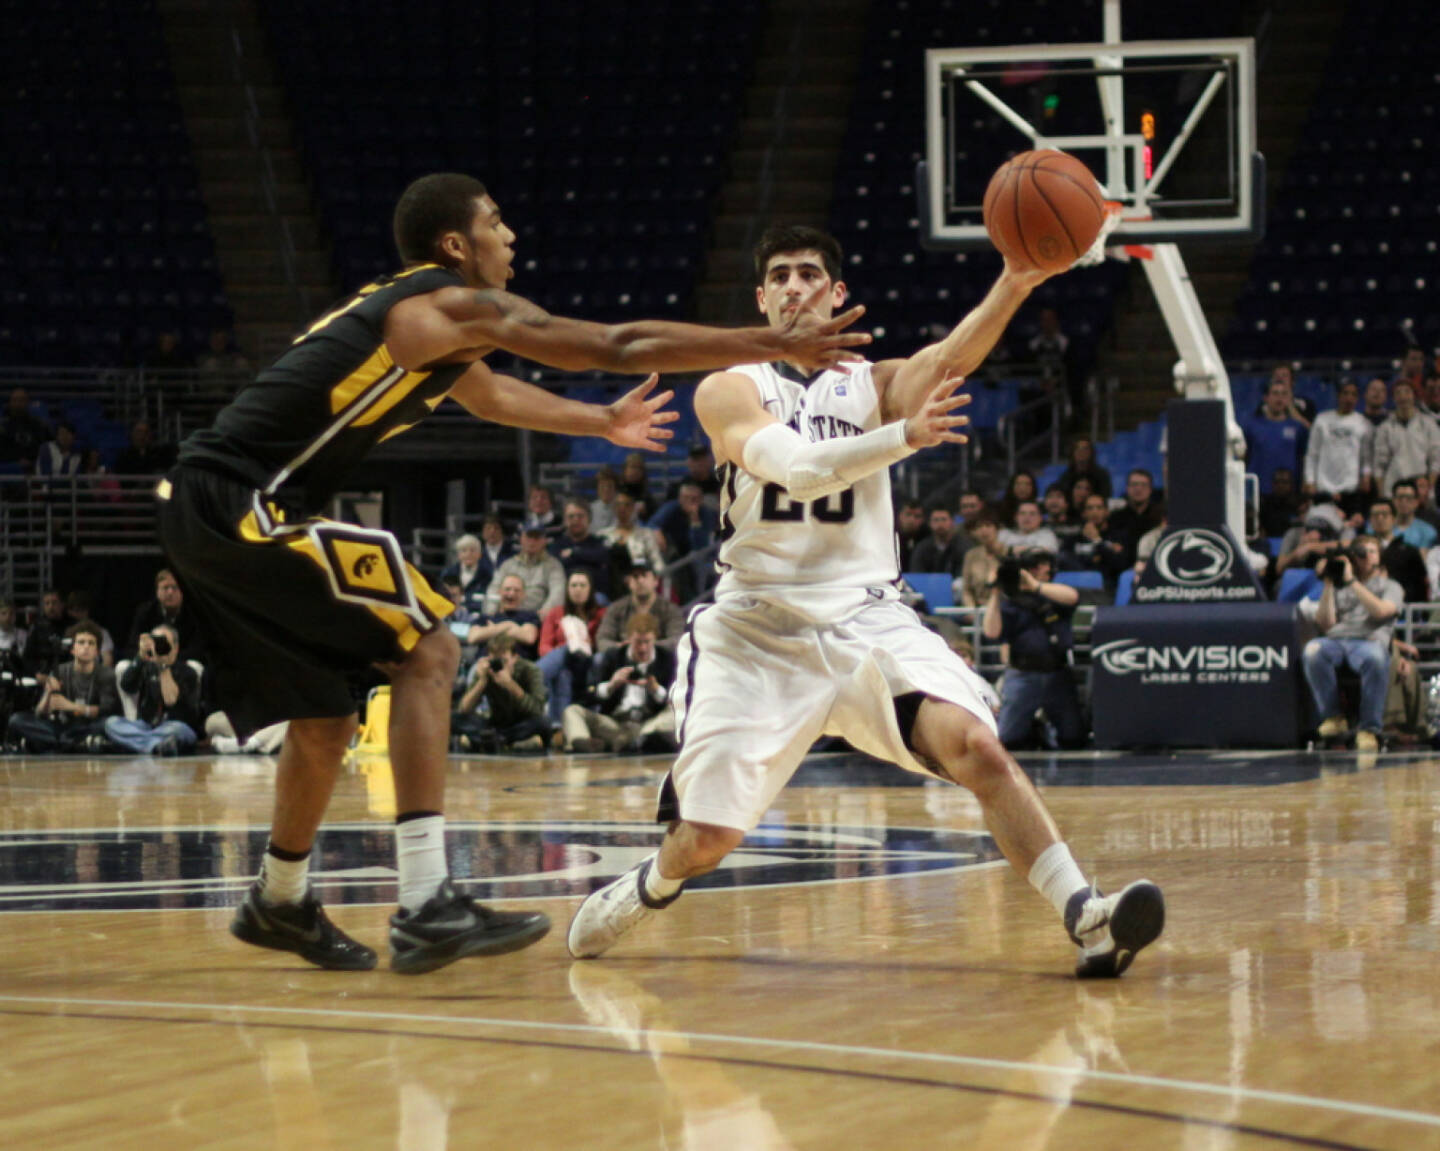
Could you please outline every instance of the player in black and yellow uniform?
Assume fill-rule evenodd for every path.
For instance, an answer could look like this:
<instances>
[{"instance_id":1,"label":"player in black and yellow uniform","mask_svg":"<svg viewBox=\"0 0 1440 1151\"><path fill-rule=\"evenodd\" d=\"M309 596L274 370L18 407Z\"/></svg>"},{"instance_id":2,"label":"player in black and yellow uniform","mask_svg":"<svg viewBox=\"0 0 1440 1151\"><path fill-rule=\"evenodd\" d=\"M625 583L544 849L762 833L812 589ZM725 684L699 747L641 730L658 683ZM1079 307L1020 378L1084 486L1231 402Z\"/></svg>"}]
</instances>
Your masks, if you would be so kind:
<instances>
[{"instance_id":1,"label":"player in black and yellow uniform","mask_svg":"<svg viewBox=\"0 0 1440 1151\"><path fill-rule=\"evenodd\" d=\"M494 912L453 889L445 871L443 807L450 692L459 646L448 629L435 626L452 608L408 563L389 533L325 520L317 514L374 445L420 421L448 395L481 419L548 432L601 436L627 447L661 448L674 418L652 378L611 405L578 404L487 368L481 357L499 348L558 368L632 373L702 370L738 363L795 358L832 364L869 337L844 331L860 309L827 323L785 328L717 329L654 320L609 326L555 317L503 288L513 274L513 235L483 185L469 177L440 173L417 180L401 197L395 213L395 239L405 266L319 318L205 429L183 443L177 466L159 487L161 539L211 645L220 702L241 734L281 720L291 721L278 766L274 821L260 876L237 912L231 931L246 942L296 952L321 967L368 970L377 956L331 924L307 883L308 856L356 722L345 673L378 663L391 674L390 752L395 780L400 908L390 921L391 967L409 973L433 970L463 956L516 950L538 940L550 926L543 914Z\"/></svg>"}]
</instances>

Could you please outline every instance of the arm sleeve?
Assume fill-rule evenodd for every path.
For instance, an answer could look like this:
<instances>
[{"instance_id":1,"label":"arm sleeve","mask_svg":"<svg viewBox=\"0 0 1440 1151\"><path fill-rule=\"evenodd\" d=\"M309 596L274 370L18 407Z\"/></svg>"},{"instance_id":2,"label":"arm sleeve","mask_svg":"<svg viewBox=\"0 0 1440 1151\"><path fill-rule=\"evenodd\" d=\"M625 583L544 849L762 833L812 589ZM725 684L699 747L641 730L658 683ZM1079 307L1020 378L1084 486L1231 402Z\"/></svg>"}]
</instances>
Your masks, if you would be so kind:
<instances>
[{"instance_id":1,"label":"arm sleeve","mask_svg":"<svg viewBox=\"0 0 1440 1151\"><path fill-rule=\"evenodd\" d=\"M845 490L857 481L904 459L913 453L906 440L905 421L895 421L859 436L807 442L785 424L771 424L752 434L745 443L742 463L746 470L759 478L782 485L792 500L807 502Z\"/></svg>"}]
</instances>

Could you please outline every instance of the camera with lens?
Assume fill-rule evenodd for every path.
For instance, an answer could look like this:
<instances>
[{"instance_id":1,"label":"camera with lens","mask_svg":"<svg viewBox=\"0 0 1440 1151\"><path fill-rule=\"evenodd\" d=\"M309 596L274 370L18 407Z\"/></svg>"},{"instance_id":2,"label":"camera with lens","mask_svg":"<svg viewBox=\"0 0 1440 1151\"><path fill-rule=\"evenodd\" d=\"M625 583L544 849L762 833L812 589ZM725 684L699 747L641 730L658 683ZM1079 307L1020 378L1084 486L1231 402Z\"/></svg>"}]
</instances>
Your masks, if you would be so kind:
<instances>
[{"instance_id":1,"label":"camera with lens","mask_svg":"<svg viewBox=\"0 0 1440 1151\"><path fill-rule=\"evenodd\" d=\"M504 667L504 660L500 657L489 657L487 662L491 673L499 673Z\"/></svg>"},{"instance_id":2,"label":"camera with lens","mask_svg":"<svg viewBox=\"0 0 1440 1151\"><path fill-rule=\"evenodd\" d=\"M171 653L172 647L169 637L163 632L150 633L154 652L157 657L163 657L167 656Z\"/></svg>"},{"instance_id":3,"label":"camera with lens","mask_svg":"<svg viewBox=\"0 0 1440 1151\"><path fill-rule=\"evenodd\" d=\"M1354 573L1354 566L1362 551L1354 545L1350 544L1332 551L1327 555L1323 577L1338 586L1347 581ZM1349 561L1348 565L1341 561Z\"/></svg>"},{"instance_id":4,"label":"camera with lens","mask_svg":"<svg viewBox=\"0 0 1440 1151\"><path fill-rule=\"evenodd\" d=\"M996 573L996 583L1003 595L1009 598L1013 598L1020 593L1022 565L1016 556L1006 556L999 561Z\"/></svg>"}]
</instances>

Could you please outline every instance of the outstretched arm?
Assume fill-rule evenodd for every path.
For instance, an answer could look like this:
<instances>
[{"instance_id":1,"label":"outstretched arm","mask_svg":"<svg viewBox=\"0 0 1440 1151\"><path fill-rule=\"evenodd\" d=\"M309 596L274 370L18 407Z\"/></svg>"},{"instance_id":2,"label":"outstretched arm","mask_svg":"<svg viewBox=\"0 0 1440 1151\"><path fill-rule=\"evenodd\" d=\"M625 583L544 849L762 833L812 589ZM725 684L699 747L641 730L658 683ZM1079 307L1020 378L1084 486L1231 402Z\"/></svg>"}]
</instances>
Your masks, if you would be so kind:
<instances>
[{"instance_id":1,"label":"outstretched arm","mask_svg":"<svg viewBox=\"0 0 1440 1151\"><path fill-rule=\"evenodd\" d=\"M917 410L935 384L948 376L967 376L981 365L1031 291L1048 277L1046 273L1034 270L1022 270L1007 262L1003 272L982 301L941 341L923 348L907 359L883 361L875 366L874 376L881 395L885 419L907 418Z\"/></svg>"},{"instance_id":2,"label":"outstretched arm","mask_svg":"<svg viewBox=\"0 0 1440 1151\"><path fill-rule=\"evenodd\" d=\"M571 400L515 378L491 371L483 362L477 361L462 375L448 394L475 416L494 423L552 433L605 438L621 446L661 451L674 432L663 426L680 418L674 410L661 410L674 394L668 390L651 397L658 378L654 375L610 405L593 405Z\"/></svg>"},{"instance_id":3,"label":"outstretched arm","mask_svg":"<svg viewBox=\"0 0 1440 1151\"><path fill-rule=\"evenodd\" d=\"M752 379L739 373L718 373L702 381L695 398L696 415L711 439L717 461L736 461L755 477L783 486L792 499L805 502L837 492L928 445L965 441L958 429L969 421L953 412L970 400L954 391L963 381L943 380L933 388L918 412L907 420L891 422L857 436L809 442L764 409Z\"/></svg>"},{"instance_id":4,"label":"outstretched arm","mask_svg":"<svg viewBox=\"0 0 1440 1151\"><path fill-rule=\"evenodd\" d=\"M864 313L859 306L818 325L791 323L783 327L722 328L647 319L613 326L555 316L532 302L502 290L453 287L401 301L386 317L386 342L397 363L416 369L468 351L483 354L498 347L543 364L567 370L604 370L633 374L656 371L703 371L740 363L793 358L830 366L847 357L847 350L870 343L869 334L844 331Z\"/></svg>"}]
</instances>

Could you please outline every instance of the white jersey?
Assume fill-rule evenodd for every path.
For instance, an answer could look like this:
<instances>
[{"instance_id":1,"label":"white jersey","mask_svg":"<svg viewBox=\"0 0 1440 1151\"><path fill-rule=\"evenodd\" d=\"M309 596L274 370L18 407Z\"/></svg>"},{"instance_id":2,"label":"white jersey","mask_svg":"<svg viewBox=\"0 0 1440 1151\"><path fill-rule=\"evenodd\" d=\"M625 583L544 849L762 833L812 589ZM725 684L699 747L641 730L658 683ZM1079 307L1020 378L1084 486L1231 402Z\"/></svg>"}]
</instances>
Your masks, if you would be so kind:
<instances>
[{"instance_id":1,"label":"white jersey","mask_svg":"<svg viewBox=\"0 0 1440 1151\"><path fill-rule=\"evenodd\" d=\"M730 460L721 469L721 541L717 598L742 593L780 600L817 618L837 618L869 600L898 597L898 559L889 473L883 468L842 491L809 503L793 503L780 485L763 481ZM753 379L766 410L809 442L860 435L880 427L883 422L870 362L823 371L806 382L788 365L752 364L729 369Z\"/></svg>"}]
</instances>

